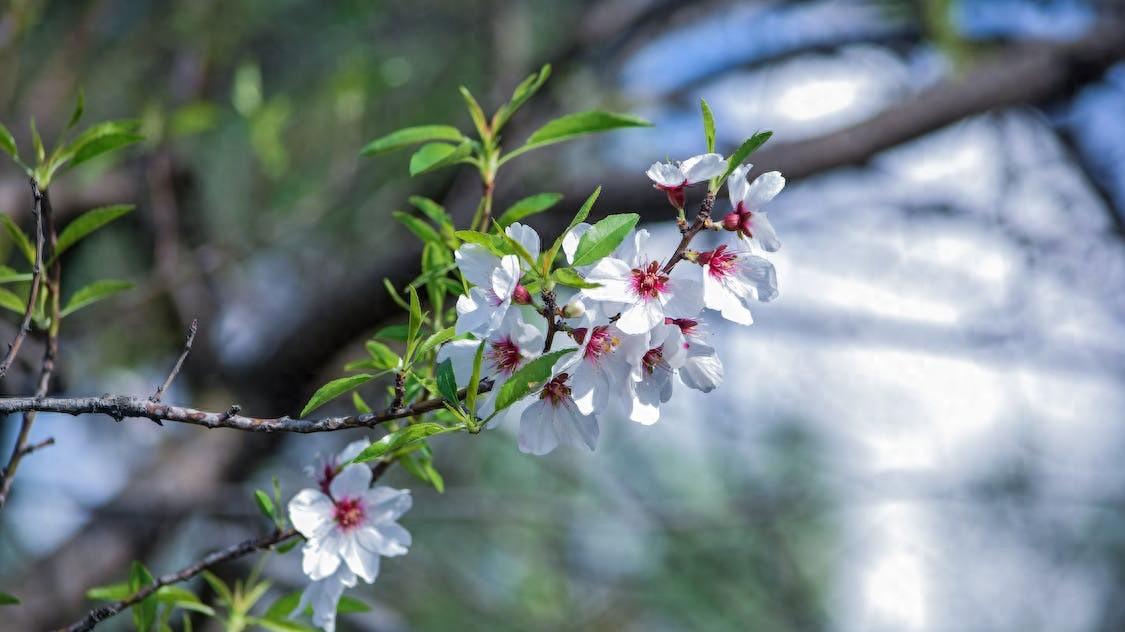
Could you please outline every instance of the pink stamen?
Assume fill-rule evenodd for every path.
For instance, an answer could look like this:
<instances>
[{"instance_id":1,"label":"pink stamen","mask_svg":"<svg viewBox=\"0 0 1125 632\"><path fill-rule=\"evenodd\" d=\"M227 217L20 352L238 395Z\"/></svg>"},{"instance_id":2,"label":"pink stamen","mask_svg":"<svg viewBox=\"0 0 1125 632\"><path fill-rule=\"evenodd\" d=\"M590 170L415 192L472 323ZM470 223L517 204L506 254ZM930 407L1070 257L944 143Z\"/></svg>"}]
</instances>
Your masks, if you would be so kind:
<instances>
[{"instance_id":1,"label":"pink stamen","mask_svg":"<svg viewBox=\"0 0 1125 632\"><path fill-rule=\"evenodd\" d=\"M487 354L489 360L497 370L510 375L516 371L523 359L520 347L508 337L490 343L490 349Z\"/></svg>"},{"instance_id":2,"label":"pink stamen","mask_svg":"<svg viewBox=\"0 0 1125 632\"><path fill-rule=\"evenodd\" d=\"M361 498L356 498L346 497L335 502L333 510L333 519L342 530L349 531L358 527L364 522L365 516L365 511Z\"/></svg>"},{"instance_id":3,"label":"pink stamen","mask_svg":"<svg viewBox=\"0 0 1125 632\"><path fill-rule=\"evenodd\" d=\"M685 318L679 319L665 318L665 325L676 325L684 336L690 336L696 334L696 329L699 323L694 320Z\"/></svg>"},{"instance_id":4,"label":"pink stamen","mask_svg":"<svg viewBox=\"0 0 1125 632\"><path fill-rule=\"evenodd\" d=\"M540 395L541 399L547 401L553 406L558 406L565 400L570 398L572 390L566 383L569 378L568 373L561 373L546 384L543 389Z\"/></svg>"},{"instance_id":5,"label":"pink stamen","mask_svg":"<svg viewBox=\"0 0 1125 632\"><path fill-rule=\"evenodd\" d=\"M642 367L651 375L657 366L663 363L663 346L657 348L651 349L645 353L642 359Z\"/></svg>"},{"instance_id":6,"label":"pink stamen","mask_svg":"<svg viewBox=\"0 0 1125 632\"><path fill-rule=\"evenodd\" d=\"M729 276L734 273L737 260L737 254L727 251L727 245L721 245L712 251L700 252L697 258L698 263L706 267L708 272L713 278L720 279Z\"/></svg>"},{"instance_id":7,"label":"pink stamen","mask_svg":"<svg viewBox=\"0 0 1125 632\"><path fill-rule=\"evenodd\" d=\"M590 337L584 353L585 360L592 362L597 362L604 356L612 352L621 341L610 332L608 326L599 326L594 328L590 333Z\"/></svg>"},{"instance_id":8,"label":"pink stamen","mask_svg":"<svg viewBox=\"0 0 1125 632\"><path fill-rule=\"evenodd\" d=\"M669 277L661 271L659 262L653 260L645 269L633 269L631 273L631 288L635 295L645 300L655 299L665 292Z\"/></svg>"}]
</instances>

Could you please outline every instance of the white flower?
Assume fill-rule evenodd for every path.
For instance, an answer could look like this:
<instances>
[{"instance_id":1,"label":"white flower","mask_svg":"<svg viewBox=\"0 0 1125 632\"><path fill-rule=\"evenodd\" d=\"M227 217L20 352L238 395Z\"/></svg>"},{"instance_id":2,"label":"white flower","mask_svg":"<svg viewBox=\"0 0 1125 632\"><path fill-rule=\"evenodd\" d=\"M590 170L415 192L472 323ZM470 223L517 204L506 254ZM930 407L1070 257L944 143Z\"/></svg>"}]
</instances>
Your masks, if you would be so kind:
<instances>
[{"instance_id":1,"label":"white flower","mask_svg":"<svg viewBox=\"0 0 1125 632\"><path fill-rule=\"evenodd\" d=\"M328 493L330 483L344 466L361 453L370 443L369 439L363 438L350 443L337 454L326 458L318 454L316 458L318 462L316 466L306 466L305 471L307 475L315 479L322 492Z\"/></svg>"},{"instance_id":2,"label":"white flower","mask_svg":"<svg viewBox=\"0 0 1125 632\"><path fill-rule=\"evenodd\" d=\"M665 191L670 202L676 209L683 209L685 200L684 190L687 186L713 178L722 174L727 166L727 162L720 154L709 153L692 157L676 164L670 163L655 163L647 170L646 174L654 183L655 188Z\"/></svg>"},{"instance_id":3,"label":"white flower","mask_svg":"<svg viewBox=\"0 0 1125 632\"><path fill-rule=\"evenodd\" d=\"M479 337L486 337L499 327L512 303L527 304L532 300L526 289L518 283L522 272L528 264L516 255L496 256L483 246L476 244L463 244L455 253L456 262L464 277L473 285L468 294L459 297L456 306L458 316L455 329L458 335L471 332ZM533 229L518 223L514 223L506 228L505 233L523 247L533 261L538 259L540 248L540 238Z\"/></svg>"},{"instance_id":4,"label":"white flower","mask_svg":"<svg viewBox=\"0 0 1125 632\"><path fill-rule=\"evenodd\" d=\"M772 264L765 259L745 252L729 251L726 245L721 245L714 250L698 253L696 260L701 268L704 304L708 308L720 311L723 317L736 323L746 325L752 324L753 320L749 307L752 300L767 302L778 296L776 272Z\"/></svg>"},{"instance_id":5,"label":"white flower","mask_svg":"<svg viewBox=\"0 0 1125 632\"><path fill-rule=\"evenodd\" d=\"M683 364L679 369L678 374L682 382L688 387L706 393L710 392L723 382L724 374L723 367L715 349L705 343L700 331L698 321L690 319L669 319L668 323L678 326L685 339L687 354Z\"/></svg>"},{"instance_id":6,"label":"white flower","mask_svg":"<svg viewBox=\"0 0 1125 632\"><path fill-rule=\"evenodd\" d=\"M344 467L330 482L328 493L315 489L302 489L288 504L290 521L307 540L303 548L303 571L315 582L331 577L344 567L368 583L373 582L378 574L380 556L396 556L405 554L411 543L411 535L395 521L410 508L412 501L409 491L380 486L369 488L373 474L366 465L352 464Z\"/></svg>"},{"instance_id":7,"label":"white flower","mask_svg":"<svg viewBox=\"0 0 1125 632\"><path fill-rule=\"evenodd\" d=\"M535 327L525 322L519 310L510 310L499 327L484 339L486 347L482 356L481 377L493 379L493 387L478 400L476 413L485 419L494 412L495 400L500 388L514 372L541 353L543 345L543 334ZM442 363L446 358L451 361L457 384L466 386L471 378L476 351L481 342L476 340L454 340L443 345L437 354L437 363ZM494 427L501 420L499 415L489 426Z\"/></svg>"},{"instance_id":8,"label":"white flower","mask_svg":"<svg viewBox=\"0 0 1125 632\"><path fill-rule=\"evenodd\" d=\"M729 231L737 232L740 237L749 240L751 244L768 252L775 252L781 247L774 229L762 207L770 201L784 188L785 179L779 172L773 171L762 174L751 183L747 183L746 176L753 166L748 164L733 170L728 181L728 189L732 211L725 216L722 222L724 228Z\"/></svg>"},{"instance_id":9,"label":"white flower","mask_svg":"<svg viewBox=\"0 0 1125 632\"><path fill-rule=\"evenodd\" d=\"M648 334L630 335L624 333L614 324L608 324L593 326L588 314L584 321L588 325L575 330L580 343L577 351L562 358L556 366L556 373L565 372L569 375L568 392L582 414L589 414L605 410L608 405L625 391L632 366L638 364L647 349Z\"/></svg>"},{"instance_id":10,"label":"white flower","mask_svg":"<svg viewBox=\"0 0 1125 632\"><path fill-rule=\"evenodd\" d=\"M622 245L617 252L600 260L586 275L586 279L601 287L583 289L582 294L591 300L601 302L601 314L621 313L616 325L626 334L644 334L668 318L690 318L696 316L703 307L701 284L681 267L668 274L662 270L660 262L644 252L649 233L642 229Z\"/></svg>"},{"instance_id":11,"label":"white flower","mask_svg":"<svg viewBox=\"0 0 1125 632\"><path fill-rule=\"evenodd\" d=\"M634 366L629 383L629 397L626 408L626 415L633 421L647 425L654 423L659 420L659 405L671 399L673 384L673 375L686 362L688 346L680 328L674 324L662 323L652 330L645 353Z\"/></svg>"},{"instance_id":12,"label":"white flower","mask_svg":"<svg viewBox=\"0 0 1125 632\"><path fill-rule=\"evenodd\" d=\"M599 431L597 418L592 414L581 412L572 397L568 382L570 377L566 372L555 375L539 392L539 400L527 407L522 414L518 438L519 449L523 452L538 455L548 454L560 444L578 447L584 446L593 451L596 447Z\"/></svg>"},{"instance_id":13,"label":"white flower","mask_svg":"<svg viewBox=\"0 0 1125 632\"><path fill-rule=\"evenodd\" d=\"M357 582L357 576L346 566L341 565L334 574L326 578L311 582L302 593L299 604L290 616L291 618L299 616L306 608L311 606L313 614L312 619L313 623L327 632L334 632L339 599L345 589L354 587Z\"/></svg>"}]
</instances>

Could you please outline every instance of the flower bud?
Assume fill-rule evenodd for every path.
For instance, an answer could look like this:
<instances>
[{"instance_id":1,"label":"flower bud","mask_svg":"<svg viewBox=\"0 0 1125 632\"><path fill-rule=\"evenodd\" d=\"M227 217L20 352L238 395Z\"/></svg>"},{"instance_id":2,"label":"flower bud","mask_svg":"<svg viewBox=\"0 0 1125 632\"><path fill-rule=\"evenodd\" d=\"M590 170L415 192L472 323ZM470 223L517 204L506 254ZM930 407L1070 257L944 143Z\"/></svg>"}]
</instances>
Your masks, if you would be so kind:
<instances>
[{"instance_id":1,"label":"flower bud","mask_svg":"<svg viewBox=\"0 0 1125 632\"><path fill-rule=\"evenodd\" d=\"M512 296L513 302L520 305L528 305L532 303L532 297L526 288L520 284L517 284Z\"/></svg>"},{"instance_id":2,"label":"flower bud","mask_svg":"<svg viewBox=\"0 0 1125 632\"><path fill-rule=\"evenodd\" d=\"M722 226L725 230L733 232L738 231L740 226L741 220L740 214L736 211L732 211L723 217Z\"/></svg>"},{"instance_id":3,"label":"flower bud","mask_svg":"<svg viewBox=\"0 0 1125 632\"><path fill-rule=\"evenodd\" d=\"M578 318L585 314L585 308L583 303L579 299L574 299L565 305L562 309L561 313L564 318Z\"/></svg>"}]
</instances>

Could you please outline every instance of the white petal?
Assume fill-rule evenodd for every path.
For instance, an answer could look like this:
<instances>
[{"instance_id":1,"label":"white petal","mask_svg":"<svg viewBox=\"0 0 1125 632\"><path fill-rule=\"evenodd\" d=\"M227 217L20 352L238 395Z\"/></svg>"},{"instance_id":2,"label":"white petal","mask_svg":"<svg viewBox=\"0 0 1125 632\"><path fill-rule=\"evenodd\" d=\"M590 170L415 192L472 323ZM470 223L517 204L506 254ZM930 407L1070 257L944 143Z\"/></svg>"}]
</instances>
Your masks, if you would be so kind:
<instances>
[{"instance_id":1,"label":"white petal","mask_svg":"<svg viewBox=\"0 0 1125 632\"><path fill-rule=\"evenodd\" d=\"M745 164L734 169L727 180L729 197L731 204L732 210L736 208L740 202L744 202L749 186L746 176L752 168L752 164Z\"/></svg>"},{"instance_id":2,"label":"white petal","mask_svg":"<svg viewBox=\"0 0 1125 632\"><path fill-rule=\"evenodd\" d=\"M711 391L722 383L724 373L722 364L713 348L702 343L692 342L689 347L687 360L679 372L680 377L686 386L706 393Z\"/></svg>"},{"instance_id":3,"label":"white petal","mask_svg":"<svg viewBox=\"0 0 1125 632\"><path fill-rule=\"evenodd\" d=\"M532 260L538 260L541 247L539 235L530 227L517 222L508 226L505 230L506 234L522 246L531 256Z\"/></svg>"},{"instance_id":4,"label":"white petal","mask_svg":"<svg viewBox=\"0 0 1125 632\"><path fill-rule=\"evenodd\" d=\"M631 268L643 268L652 261L647 255L647 247L651 234L645 229L640 229L627 236L610 256L620 260Z\"/></svg>"},{"instance_id":5,"label":"white petal","mask_svg":"<svg viewBox=\"0 0 1125 632\"><path fill-rule=\"evenodd\" d=\"M454 329L459 336L469 332L482 338L487 336L490 332L494 310L490 304L484 289L474 286L467 295L462 295L457 299L456 308L458 316Z\"/></svg>"},{"instance_id":6,"label":"white petal","mask_svg":"<svg viewBox=\"0 0 1125 632\"><path fill-rule=\"evenodd\" d=\"M720 175L726 170L727 162L721 155L714 153L709 153L689 158L680 163L680 169L689 184L700 182Z\"/></svg>"},{"instance_id":7,"label":"white petal","mask_svg":"<svg viewBox=\"0 0 1125 632\"><path fill-rule=\"evenodd\" d=\"M341 541L337 532L333 529L325 539L315 541L309 540L302 549L302 571L313 580L320 580L330 576L335 573L341 562L340 553L340 547Z\"/></svg>"},{"instance_id":8,"label":"white petal","mask_svg":"<svg viewBox=\"0 0 1125 632\"><path fill-rule=\"evenodd\" d=\"M377 525L384 522L396 520L412 507L412 497L409 490L400 490L385 486L375 486L363 495L365 510L371 523Z\"/></svg>"},{"instance_id":9,"label":"white petal","mask_svg":"<svg viewBox=\"0 0 1125 632\"><path fill-rule=\"evenodd\" d=\"M349 462L361 453L364 449L370 445L370 439L363 438L350 443L336 456L336 464L343 464Z\"/></svg>"},{"instance_id":10,"label":"white petal","mask_svg":"<svg viewBox=\"0 0 1125 632\"><path fill-rule=\"evenodd\" d=\"M582 414L589 414L605 406L608 401L613 386L607 373L595 366L590 361L583 361L575 370L571 376L570 383L573 398Z\"/></svg>"},{"instance_id":11,"label":"white petal","mask_svg":"<svg viewBox=\"0 0 1125 632\"><path fill-rule=\"evenodd\" d=\"M678 326L672 325L665 325L670 330L661 343L663 361L672 369L677 369L683 365L687 358L687 344L681 331Z\"/></svg>"},{"instance_id":12,"label":"white petal","mask_svg":"<svg viewBox=\"0 0 1125 632\"><path fill-rule=\"evenodd\" d=\"M481 245L475 244L462 244L455 253L456 263L462 274L471 284L487 288L490 287L492 271L499 265L499 258L494 255Z\"/></svg>"},{"instance_id":13,"label":"white petal","mask_svg":"<svg viewBox=\"0 0 1125 632\"><path fill-rule=\"evenodd\" d=\"M686 276L691 273L686 270L682 273L673 272L673 277L669 280L663 301L664 305L664 315L673 318L693 318L704 308L703 289L699 280Z\"/></svg>"},{"instance_id":14,"label":"white petal","mask_svg":"<svg viewBox=\"0 0 1125 632\"><path fill-rule=\"evenodd\" d=\"M333 499L338 501L344 498L356 498L362 496L369 488L373 474L366 464L352 464L343 468L330 484L329 490Z\"/></svg>"},{"instance_id":15,"label":"white petal","mask_svg":"<svg viewBox=\"0 0 1125 632\"><path fill-rule=\"evenodd\" d=\"M563 241L562 248L568 263L570 263L574 260L574 256L582 236L591 228L591 225L583 222L578 224L565 235Z\"/></svg>"},{"instance_id":16,"label":"white petal","mask_svg":"<svg viewBox=\"0 0 1125 632\"><path fill-rule=\"evenodd\" d=\"M631 276L631 268L624 262L611 256L598 261L585 276L588 282L601 284L596 288L588 288L581 291L583 295L595 301L624 302L631 302L634 298L627 282Z\"/></svg>"},{"instance_id":17,"label":"white petal","mask_svg":"<svg viewBox=\"0 0 1125 632\"><path fill-rule=\"evenodd\" d=\"M500 265L491 272L491 287L497 297L504 299L510 298L515 289L520 277L520 271L519 258L515 255L505 255L500 261Z\"/></svg>"},{"instance_id":18,"label":"white petal","mask_svg":"<svg viewBox=\"0 0 1125 632\"><path fill-rule=\"evenodd\" d=\"M481 343L477 340L453 340L442 345L438 352L436 360L438 364L450 359L454 372L457 385L466 385L471 378L473 365L477 349ZM482 364L487 366L487 359Z\"/></svg>"},{"instance_id":19,"label":"white petal","mask_svg":"<svg viewBox=\"0 0 1125 632\"><path fill-rule=\"evenodd\" d=\"M773 300L778 294L778 288L776 271L772 263L761 257L751 255L740 257L738 261L737 276L741 282L753 288L759 301L766 302Z\"/></svg>"},{"instance_id":20,"label":"white petal","mask_svg":"<svg viewBox=\"0 0 1125 632\"><path fill-rule=\"evenodd\" d=\"M295 528L306 538L318 538L322 536L325 529L334 525L332 516L333 506L331 499L320 491L315 489L303 489L291 499L288 505L289 517Z\"/></svg>"},{"instance_id":21,"label":"white petal","mask_svg":"<svg viewBox=\"0 0 1125 632\"><path fill-rule=\"evenodd\" d=\"M648 300L634 303L626 306L616 324L625 334L645 334L655 326L664 322L665 314L663 306L656 300Z\"/></svg>"},{"instance_id":22,"label":"white petal","mask_svg":"<svg viewBox=\"0 0 1125 632\"><path fill-rule=\"evenodd\" d=\"M560 443L576 447L587 446L592 452L595 448L599 434L597 418L591 414L582 414L571 400L563 400L555 410L554 422Z\"/></svg>"},{"instance_id":23,"label":"white petal","mask_svg":"<svg viewBox=\"0 0 1125 632\"><path fill-rule=\"evenodd\" d=\"M759 209L770 201L784 188L785 180L779 171L770 171L759 176L751 183L745 199L748 210L754 211Z\"/></svg>"},{"instance_id":24,"label":"white petal","mask_svg":"<svg viewBox=\"0 0 1125 632\"><path fill-rule=\"evenodd\" d=\"M335 619L339 600L345 588L351 586L344 580L350 578L352 586L356 577L344 566L331 576L321 580L312 582L303 591L298 605L289 616L293 618L300 616L308 606L312 608L313 614L312 619L315 625L328 632L335 632Z\"/></svg>"},{"instance_id":25,"label":"white petal","mask_svg":"<svg viewBox=\"0 0 1125 632\"><path fill-rule=\"evenodd\" d=\"M780 247L780 242L772 225L766 214L760 211L752 213L750 220L751 232L753 236L754 240L761 249L767 252L776 252Z\"/></svg>"},{"instance_id":26,"label":"white petal","mask_svg":"<svg viewBox=\"0 0 1125 632\"><path fill-rule=\"evenodd\" d=\"M646 376L642 381L634 384L631 390L628 411L629 420L646 425L651 425L659 420L659 385L651 376Z\"/></svg>"},{"instance_id":27,"label":"white petal","mask_svg":"<svg viewBox=\"0 0 1125 632\"><path fill-rule=\"evenodd\" d=\"M670 163L664 163L656 162L645 173L652 181L659 185L666 187L676 187L682 185L685 180L685 176L679 167Z\"/></svg>"},{"instance_id":28,"label":"white petal","mask_svg":"<svg viewBox=\"0 0 1125 632\"><path fill-rule=\"evenodd\" d=\"M374 582L379 570L379 554L360 545L359 538L359 530L345 536L344 544L341 551L341 556L350 570L369 584Z\"/></svg>"},{"instance_id":29,"label":"white petal","mask_svg":"<svg viewBox=\"0 0 1125 632\"><path fill-rule=\"evenodd\" d=\"M376 554L389 557L405 555L413 541L409 532L399 524L391 522L375 527L366 527L357 531L357 537L361 546Z\"/></svg>"},{"instance_id":30,"label":"white petal","mask_svg":"<svg viewBox=\"0 0 1125 632\"><path fill-rule=\"evenodd\" d=\"M521 416L518 444L521 452L539 455L547 454L556 448L559 442L553 422L554 411L552 406L543 400L539 400L527 408Z\"/></svg>"},{"instance_id":31,"label":"white petal","mask_svg":"<svg viewBox=\"0 0 1125 632\"><path fill-rule=\"evenodd\" d=\"M746 297L736 295L732 293L727 293L724 299L722 306L718 308L723 318L740 325L749 325L753 324L753 319L752 314L748 306Z\"/></svg>"}]
</instances>

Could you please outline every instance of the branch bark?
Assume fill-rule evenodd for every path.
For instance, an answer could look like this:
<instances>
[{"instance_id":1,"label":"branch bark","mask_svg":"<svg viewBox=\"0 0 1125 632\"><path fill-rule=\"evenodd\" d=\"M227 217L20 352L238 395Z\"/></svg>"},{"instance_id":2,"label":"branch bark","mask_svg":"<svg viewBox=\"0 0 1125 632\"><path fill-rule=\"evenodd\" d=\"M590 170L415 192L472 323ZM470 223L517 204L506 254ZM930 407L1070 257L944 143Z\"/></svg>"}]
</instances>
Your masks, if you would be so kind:
<instances>
[{"instance_id":1,"label":"branch bark","mask_svg":"<svg viewBox=\"0 0 1125 632\"><path fill-rule=\"evenodd\" d=\"M33 264L32 277L25 311L19 328L14 338L9 344L8 350L0 365L0 378L4 377L17 356L24 340L30 332L31 321L38 300L41 283L44 244L43 215L42 209L43 195L36 180L32 178L30 182L33 198L33 213L35 221L36 241L35 259Z\"/></svg>"}]
</instances>

